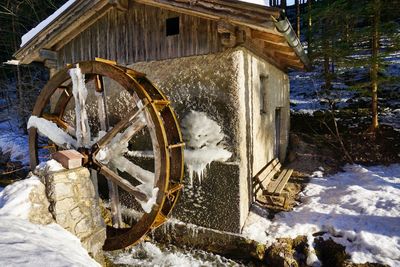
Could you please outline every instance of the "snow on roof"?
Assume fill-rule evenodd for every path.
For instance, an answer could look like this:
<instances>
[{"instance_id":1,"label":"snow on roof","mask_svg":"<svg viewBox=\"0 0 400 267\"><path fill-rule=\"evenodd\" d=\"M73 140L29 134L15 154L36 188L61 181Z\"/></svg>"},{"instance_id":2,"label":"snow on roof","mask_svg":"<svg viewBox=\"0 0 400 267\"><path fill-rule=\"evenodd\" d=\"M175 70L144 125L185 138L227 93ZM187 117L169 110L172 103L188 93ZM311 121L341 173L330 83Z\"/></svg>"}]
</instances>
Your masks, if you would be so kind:
<instances>
[{"instance_id":1,"label":"snow on roof","mask_svg":"<svg viewBox=\"0 0 400 267\"><path fill-rule=\"evenodd\" d=\"M48 25L54 21L57 18L69 7L77 0L68 0L67 2L58 9L51 15L40 23L34 28L33 28L28 32L24 35L23 35L21 39L21 43L20 47L24 46L27 43Z\"/></svg>"},{"instance_id":2,"label":"snow on roof","mask_svg":"<svg viewBox=\"0 0 400 267\"><path fill-rule=\"evenodd\" d=\"M267 4L268 0L240 0L240 2L244 2L256 4L264 6L269 6L268 2Z\"/></svg>"}]
</instances>

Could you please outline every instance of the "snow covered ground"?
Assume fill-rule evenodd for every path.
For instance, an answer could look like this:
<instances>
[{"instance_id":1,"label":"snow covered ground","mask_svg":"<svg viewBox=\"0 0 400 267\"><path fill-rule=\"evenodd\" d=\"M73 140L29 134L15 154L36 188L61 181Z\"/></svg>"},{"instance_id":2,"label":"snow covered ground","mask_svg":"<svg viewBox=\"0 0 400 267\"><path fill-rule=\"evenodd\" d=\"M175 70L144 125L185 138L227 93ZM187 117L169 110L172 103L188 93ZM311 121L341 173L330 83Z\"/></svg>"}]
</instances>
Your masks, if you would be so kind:
<instances>
[{"instance_id":1,"label":"snow covered ground","mask_svg":"<svg viewBox=\"0 0 400 267\"><path fill-rule=\"evenodd\" d=\"M322 66L322 62L314 62L314 70L309 72L299 71L293 71L289 73L291 90L290 95L291 111L297 113L304 113L311 114L318 110L325 110L329 109L329 101L334 101L337 108L347 108L351 102L362 100L370 101L369 97L360 97L355 90L348 90L349 86L345 84L345 81L337 78L332 81L333 89L326 93L322 88L324 83ZM391 85L381 85L378 92L378 98L382 97L383 91L395 93L393 99L381 99L381 101L379 119L381 123L393 126L395 128L400 129L400 100L396 97L399 90L399 86L395 84ZM386 77L400 77L400 52L395 52L387 56L383 59L390 65L385 70ZM342 74L346 73L353 76L352 81L365 79L368 75L368 71L364 69L341 68L337 67L335 71L343 76L346 76Z\"/></svg>"},{"instance_id":2,"label":"snow covered ground","mask_svg":"<svg viewBox=\"0 0 400 267\"><path fill-rule=\"evenodd\" d=\"M101 266L92 259L81 245L80 240L57 224L53 223L45 226L30 223L28 219L30 208L29 195L32 189L39 181L37 177L33 176L31 178L17 182L4 188L0 188L0 266L50 266L55 267L86 266Z\"/></svg>"},{"instance_id":3,"label":"snow covered ground","mask_svg":"<svg viewBox=\"0 0 400 267\"><path fill-rule=\"evenodd\" d=\"M276 238L285 237L293 238L300 235L308 236L311 244L313 240L312 234L319 232L324 232L322 237L326 239L331 238L337 243L344 245L353 262L357 263L374 262L386 264L390 266L400 266L400 163L388 166L365 167L358 165L346 165L344 171L331 176L324 177L322 171L317 171L306 188L301 194L301 202L292 212L284 212L277 214L273 220L269 220L263 211L255 209L251 212L244 229L244 235L257 241L271 244ZM308 261L317 263L315 256L311 254Z\"/></svg>"}]
</instances>

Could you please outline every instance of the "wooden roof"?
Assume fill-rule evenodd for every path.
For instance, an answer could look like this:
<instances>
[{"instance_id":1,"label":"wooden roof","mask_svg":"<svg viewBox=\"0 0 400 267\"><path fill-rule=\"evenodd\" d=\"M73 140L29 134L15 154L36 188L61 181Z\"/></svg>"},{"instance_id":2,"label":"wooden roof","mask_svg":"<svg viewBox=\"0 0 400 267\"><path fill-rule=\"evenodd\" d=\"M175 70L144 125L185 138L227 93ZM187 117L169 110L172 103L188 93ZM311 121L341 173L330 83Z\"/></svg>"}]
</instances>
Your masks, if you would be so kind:
<instances>
[{"instance_id":1,"label":"wooden roof","mask_svg":"<svg viewBox=\"0 0 400 267\"><path fill-rule=\"evenodd\" d=\"M21 64L28 64L33 61L43 61L43 51L51 50L56 51L83 31L89 27L107 12L111 8L117 8L123 10L128 7L129 1L161 8L177 12L221 22L221 26L226 24L229 32L229 25L245 29L246 36L253 41L247 47L266 57L270 62L284 70L289 67L303 69L307 67L308 63L299 53L292 48L288 38L276 28L275 21L280 15L280 10L276 8L267 7L244 2L228 0L78 0L58 16L57 19L48 25L17 51L14 55L16 59L20 60Z\"/></svg>"}]
</instances>

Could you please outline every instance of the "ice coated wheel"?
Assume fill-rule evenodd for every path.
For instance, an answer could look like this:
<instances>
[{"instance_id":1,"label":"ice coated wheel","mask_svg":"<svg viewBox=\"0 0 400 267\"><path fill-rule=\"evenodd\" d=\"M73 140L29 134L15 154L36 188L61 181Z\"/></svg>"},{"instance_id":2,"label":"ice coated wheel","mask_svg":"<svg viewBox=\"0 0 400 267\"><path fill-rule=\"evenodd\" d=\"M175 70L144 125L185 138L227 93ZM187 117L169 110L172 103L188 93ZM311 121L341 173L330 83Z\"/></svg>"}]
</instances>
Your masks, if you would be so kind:
<instances>
[{"instance_id":1,"label":"ice coated wheel","mask_svg":"<svg viewBox=\"0 0 400 267\"><path fill-rule=\"evenodd\" d=\"M164 222L174 206L182 186L183 172L183 144L180 129L174 112L164 94L153 85L143 74L104 60L81 62L68 66L54 75L42 90L33 109L29 131L29 144L31 169L38 165L38 155L44 156L46 151L62 150L71 148L81 152L84 158L84 166L90 168L95 186L99 185L100 195L111 211L112 222L107 227L107 237L104 247L105 251L123 248L138 242L150 231ZM125 211L135 214L135 220L126 220Z\"/></svg>"}]
</instances>

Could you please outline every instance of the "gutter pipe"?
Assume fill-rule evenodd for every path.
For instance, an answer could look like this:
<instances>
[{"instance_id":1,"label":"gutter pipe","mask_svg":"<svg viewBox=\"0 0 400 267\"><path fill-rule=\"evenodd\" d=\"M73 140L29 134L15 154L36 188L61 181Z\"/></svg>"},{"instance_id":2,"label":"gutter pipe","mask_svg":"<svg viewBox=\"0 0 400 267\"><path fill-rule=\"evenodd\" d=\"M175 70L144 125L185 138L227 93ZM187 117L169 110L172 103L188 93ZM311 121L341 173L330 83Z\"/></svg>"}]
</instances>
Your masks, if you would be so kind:
<instances>
[{"instance_id":1,"label":"gutter pipe","mask_svg":"<svg viewBox=\"0 0 400 267\"><path fill-rule=\"evenodd\" d=\"M308 71L311 67L311 64L308 57L303 48L300 41L292 27L286 16L282 13L280 17L277 20L275 17L271 16L274 23L279 32L282 33L288 43L290 47L292 47L297 56L298 56Z\"/></svg>"}]
</instances>

